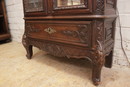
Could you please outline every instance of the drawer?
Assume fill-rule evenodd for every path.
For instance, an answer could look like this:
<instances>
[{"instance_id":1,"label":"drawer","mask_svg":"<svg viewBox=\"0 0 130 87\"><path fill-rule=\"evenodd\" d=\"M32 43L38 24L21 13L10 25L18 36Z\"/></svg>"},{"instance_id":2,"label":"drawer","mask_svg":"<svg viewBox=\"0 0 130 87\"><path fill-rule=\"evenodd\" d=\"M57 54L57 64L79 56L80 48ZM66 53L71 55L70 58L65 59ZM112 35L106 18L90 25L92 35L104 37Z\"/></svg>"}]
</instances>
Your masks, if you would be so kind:
<instances>
[{"instance_id":1,"label":"drawer","mask_svg":"<svg viewBox=\"0 0 130 87\"><path fill-rule=\"evenodd\" d=\"M34 38L49 40L54 41L66 43L80 45L86 46L90 46L91 42L91 30L92 22L90 21L76 21L78 22L74 21L27 21L26 30L28 32L28 36Z\"/></svg>"}]
</instances>

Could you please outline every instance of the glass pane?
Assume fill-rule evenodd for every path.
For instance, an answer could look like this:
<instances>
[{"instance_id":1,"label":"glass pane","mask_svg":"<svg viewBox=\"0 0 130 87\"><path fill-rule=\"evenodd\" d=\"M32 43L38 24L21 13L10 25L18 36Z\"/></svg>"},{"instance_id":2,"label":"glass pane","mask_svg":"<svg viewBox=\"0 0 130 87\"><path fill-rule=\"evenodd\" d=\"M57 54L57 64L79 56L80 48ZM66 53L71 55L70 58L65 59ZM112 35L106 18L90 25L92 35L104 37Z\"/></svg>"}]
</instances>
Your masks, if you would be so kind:
<instances>
[{"instance_id":1,"label":"glass pane","mask_svg":"<svg viewBox=\"0 0 130 87\"><path fill-rule=\"evenodd\" d=\"M25 3L25 8L26 12L30 12L39 11L43 11L43 0L27 0Z\"/></svg>"},{"instance_id":2,"label":"glass pane","mask_svg":"<svg viewBox=\"0 0 130 87\"><path fill-rule=\"evenodd\" d=\"M57 0L57 6L59 7L64 6L68 6L79 5L83 5L84 4L84 0Z\"/></svg>"}]
</instances>

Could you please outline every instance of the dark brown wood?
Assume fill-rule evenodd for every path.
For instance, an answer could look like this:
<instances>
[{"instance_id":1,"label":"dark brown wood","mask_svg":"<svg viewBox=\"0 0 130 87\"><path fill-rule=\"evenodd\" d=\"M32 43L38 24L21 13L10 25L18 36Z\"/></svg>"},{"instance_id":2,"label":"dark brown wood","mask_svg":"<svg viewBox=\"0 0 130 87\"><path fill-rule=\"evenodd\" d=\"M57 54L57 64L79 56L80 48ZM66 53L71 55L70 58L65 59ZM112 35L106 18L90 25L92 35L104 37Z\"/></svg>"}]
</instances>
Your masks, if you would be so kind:
<instances>
[{"instance_id":1,"label":"dark brown wood","mask_svg":"<svg viewBox=\"0 0 130 87\"><path fill-rule=\"evenodd\" d=\"M22 41L23 45L25 48L27 52L26 58L27 57L28 59L32 59L31 58L33 54L32 47L32 45L30 45L28 39L27 40L26 35L23 35L23 40Z\"/></svg>"},{"instance_id":2,"label":"dark brown wood","mask_svg":"<svg viewBox=\"0 0 130 87\"><path fill-rule=\"evenodd\" d=\"M91 61L93 65L92 74L92 80L95 85L99 85L99 84L101 80L101 72L102 68L105 64L106 67L112 68L112 54L114 46L115 26L115 21L117 16L116 13L116 0L83 0L79 1L83 4L76 5L70 4L72 5L68 6L68 1L66 0L61 0L60 5L58 6L57 0L38 0L44 2L43 4L44 10L33 8L33 11L29 10L29 12L25 11L29 8L27 4L26 6L28 0L22 0L24 1L25 23L25 32L23 36L23 44L27 52L27 58L30 59L32 58L32 47L34 46L51 54L52 55L60 57L75 58L86 58ZM41 6L36 6L39 7Z\"/></svg>"},{"instance_id":3,"label":"dark brown wood","mask_svg":"<svg viewBox=\"0 0 130 87\"><path fill-rule=\"evenodd\" d=\"M5 17L2 15L0 15L0 18Z\"/></svg>"},{"instance_id":4,"label":"dark brown wood","mask_svg":"<svg viewBox=\"0 0 130 87\"><path fill-rule=\"evenodd\" d=\"M0 0L0 41L3 40L10 39L11 36L9 32L8 23L6 11L5 4L4 0Z\"/></svg>"},{"instance_id":5,"label":"dark brown wood","mask_svg":"<svg viewBox=\"0 0 130 87\"><path fill-rule=\"evenodd\" d=\"M70 21L72 22L68 21L27 21L26 26L28 34L28 37L39 38L46 40L49 39L55 41L64 41L64 43L76 44L76 43L83 46L90 46L91 43L89 42L91 38L90 33L92 32L91 29L92 24L91 21L80 21L80 23L75 21ZM50 34L49 31L46 30L49 29L50 29ZM52 33L51 31L52 29Z\"/></svg>"},{"instance_id":6,"label":"dark brown wood","mask_svg":"<svg viewBox=\"0 0 130 87\"><path fill-rule=\"evenodd\" d=\"M108 56L106 56L105 61L105 67L107 67L111 68L112 66L113 56L113 52L112 50Z\"/></svg>"},{"instance_id":7,"label":"dark brown wood","mask_svg":"<svg viewBox=\"0 0 130 87\"><path fill-rule=\"evenodd\" d=\"M70 20L75 19L79 20L78 19L82 20L85 19L103 19L114 18L118 16L116 15L79 15L75 16L74 15L70 16L52 16L38 17L24 17L25 20L37 20L44 19L48 20L49 19L53 20L60 19L69 19Z\"/></svg>"},{"instance_id":8,"label":"dark brown wood","mask_svg":"<svg viewBox=\"0 0 130 87\"><path fill-rule=\"evenodd\" d=\"M0 36L0 40L5 40L9 38L10 38L10 34L1 34Z\"/></svg>"}]
</instances>

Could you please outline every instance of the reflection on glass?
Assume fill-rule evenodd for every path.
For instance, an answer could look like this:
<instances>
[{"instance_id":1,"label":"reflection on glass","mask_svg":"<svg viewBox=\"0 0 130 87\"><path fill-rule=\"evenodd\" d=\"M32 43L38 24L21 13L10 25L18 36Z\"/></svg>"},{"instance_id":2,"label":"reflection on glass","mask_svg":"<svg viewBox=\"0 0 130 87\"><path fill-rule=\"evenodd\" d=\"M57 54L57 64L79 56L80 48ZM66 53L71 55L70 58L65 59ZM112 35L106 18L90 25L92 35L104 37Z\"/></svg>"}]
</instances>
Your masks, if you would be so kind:
<instances>
[{"instance_id":1,"label":"reflection on glass","mask_svg":"<svg viewBox=\"0 0 130 87\"><path fill-rule=\"evenodd\" d=\"M57 5L58 7L63 6L68 6L79 5L83 5L84 4L84 0L57 0Z\"/></svg>"},{"instance_id":2,"label":"reflection on glass","mask_svg":"<svg viewBox=\"0 0 130 87\"><path fill-rule=\"evenodd\" d=\"M29 0L29 6L32 7L36 7L37 8L39 4L39 0Z\"/></svg>"},{"instance_id":3,"label":"reflection on glass","mask_svg":"<svg viewBox=\"0 0 130 87\"><path fill-rule=\"evenodd\" d=\"M41 0L28 0L26 4L26 12L41 11L43 10L43 1Z\"/></svg>"}]
</instances>

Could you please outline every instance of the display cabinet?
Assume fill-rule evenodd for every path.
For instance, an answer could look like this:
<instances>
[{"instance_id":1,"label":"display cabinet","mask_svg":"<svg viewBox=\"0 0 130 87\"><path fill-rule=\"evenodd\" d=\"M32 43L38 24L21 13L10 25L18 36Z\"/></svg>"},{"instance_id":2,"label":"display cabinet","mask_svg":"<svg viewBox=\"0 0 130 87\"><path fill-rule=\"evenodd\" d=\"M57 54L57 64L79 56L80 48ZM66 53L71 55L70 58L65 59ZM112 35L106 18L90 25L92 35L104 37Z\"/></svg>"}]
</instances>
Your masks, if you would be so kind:
<instances>
[{"instance_id":1,"label":"display cabinet","mask_svg":"<svg viewBox=\"0 0 130 87\"><path fill-rule=\"evenodd\" d=\"M95 85L99 85L100 81L101 74L101 70L104 65L107 67L111 68L112 66L112 58L114 45L115 27L115 21L117 16L116 13L116 0L23 0L25 17L24 16L25 22L25 32L23 36L23 44L27 52L27 58L31 60L33 54L32 49L33 46L38 47L38 48L47 52L52 55L60 57L75 58L85 58L91 61L92 65L93 65L92 72L92 80Z\"/></svg>"}]
</instances>

